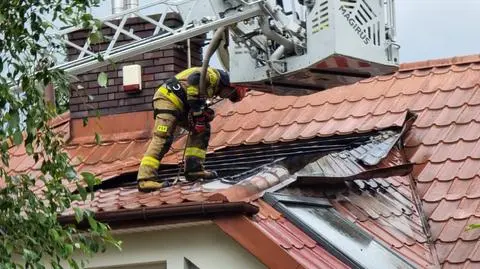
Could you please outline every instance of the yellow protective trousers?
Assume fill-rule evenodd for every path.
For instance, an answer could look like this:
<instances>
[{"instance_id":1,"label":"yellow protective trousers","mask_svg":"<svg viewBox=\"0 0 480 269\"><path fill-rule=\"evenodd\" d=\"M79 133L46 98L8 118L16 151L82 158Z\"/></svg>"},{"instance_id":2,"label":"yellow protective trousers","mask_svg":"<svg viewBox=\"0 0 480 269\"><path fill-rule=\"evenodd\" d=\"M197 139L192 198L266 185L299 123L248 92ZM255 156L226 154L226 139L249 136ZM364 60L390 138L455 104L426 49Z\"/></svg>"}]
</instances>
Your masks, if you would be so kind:
<instances>
[{"instance_id":1,"label":"yellow protective trousers","mask_svg":"<svg viewBox=\"0 0 480 269\"><path fill-rule=\"evenodd\" d=\"M174 96L168 96L163 94L165 87L161 86L155 95L153 105L155 110L160 112L155 114L155 122L152 139L141 161L137 177L138 181L157 180L157 171L163 157L169 150L173 142L175 130L177 126L188 128L186 116L182 108L177 105ZM199 171L203 171L203 166L210 137L210 126L208 123L204 132L198 133L191 131L185 150L185 173Z\"/></svg>"}]
</instances>

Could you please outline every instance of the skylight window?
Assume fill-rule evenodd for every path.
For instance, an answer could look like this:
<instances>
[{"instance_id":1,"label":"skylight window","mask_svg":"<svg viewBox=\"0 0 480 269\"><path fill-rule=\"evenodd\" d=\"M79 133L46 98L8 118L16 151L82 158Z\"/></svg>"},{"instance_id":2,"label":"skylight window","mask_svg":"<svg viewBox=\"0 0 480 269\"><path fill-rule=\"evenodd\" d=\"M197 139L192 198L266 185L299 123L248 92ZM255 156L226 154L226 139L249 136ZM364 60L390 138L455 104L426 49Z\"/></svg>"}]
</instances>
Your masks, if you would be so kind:
<instances>
[{"instance_id":1,"label":"skylight window","mask_svg":"<svg viewBox=\"0 0 480 269\"><path fill-rule=\"evenodd\" d=\"M265 200L281 212L292 222L308 234L327 250L354 268L382 269L389 268L416 268L395 253L378 242L371 236L349 221L343 218L326 200L318 198L296 197L269 193L265 196Z\"/></svg>"}]
</instances>

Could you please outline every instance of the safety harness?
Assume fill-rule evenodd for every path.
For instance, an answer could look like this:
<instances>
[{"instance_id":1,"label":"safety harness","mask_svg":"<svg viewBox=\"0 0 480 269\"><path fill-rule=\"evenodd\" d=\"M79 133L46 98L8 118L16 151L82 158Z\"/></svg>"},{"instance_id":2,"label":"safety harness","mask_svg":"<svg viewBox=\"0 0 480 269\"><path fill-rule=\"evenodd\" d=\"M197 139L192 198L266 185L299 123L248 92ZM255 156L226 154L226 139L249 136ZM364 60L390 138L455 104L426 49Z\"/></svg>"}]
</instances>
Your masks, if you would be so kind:
<instances>
[{"instance_id":1,"label":"safety harness","mask_svg":"<svg viewBox=\"0 0 480 269\"><path fill-rule=\"evenodd\" d=\"M187 95L184 88L180 83L178 79L174 77L168 79L165 83L165 88L160 86L160 90L164 96L165 96L177 106L177 107L182 108L183 111L189 111L189 105L187 101ZM178 117L182 115L176 110L154 109L154 120L158 114L164 113L168 113ZM174 96L170 96L173 92Z\"/></svg>"},{"instance_id":2,"label":"safety harness","mask_svg":"<svg viewBox=\"0 0 480 269\"><path fill-rule=\"evenodd\" d=\"M173 77L166 80L165 85L169 92L172 93L172 92L182 101L183 105L184 111L189 111L187 99L187 95L185 90L176 77Z\"/></svg>"}]
</instances>

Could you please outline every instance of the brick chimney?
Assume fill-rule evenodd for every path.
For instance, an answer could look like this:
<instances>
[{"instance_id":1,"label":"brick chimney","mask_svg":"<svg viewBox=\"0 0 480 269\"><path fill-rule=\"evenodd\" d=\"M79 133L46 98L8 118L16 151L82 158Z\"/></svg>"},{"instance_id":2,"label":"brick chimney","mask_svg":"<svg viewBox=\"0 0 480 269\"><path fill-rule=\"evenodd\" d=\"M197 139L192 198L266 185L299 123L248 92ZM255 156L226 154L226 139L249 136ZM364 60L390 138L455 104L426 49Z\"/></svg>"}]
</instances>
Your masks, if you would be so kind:
<instances>
[{"instance_id":1,"label":"brick chimney","mask_svg":"<svg viewBox=\"0 0 480 269\"><path fill-rule=\"evenodd\" d=\"M96 116L112 115L124 113L153 110L152 99L157 88L168 78L187 67L187 41L157 50L134 56L126 60L111 65L96 69L84 74L78 75L80 81L73 83L70 98L70 110L72 119ZM142 91L135 93L128 93L123 90L122 66L136 64L141 65L142 79ZM142 37L150 36L156 26L140 18L135 17L127 20L125 29L131 29L135 35ZM191 66L201 66L202 48L204 38L198 37L191 40ZM88 31L80 30L69 34L69 40L82 47L88 35ZM172 28L182 25L181 19L173 14L168 14L165 23ZM99 72L105 72L108 76L108 82L107 87L100 87L97 82ZM122 34L117 39L116 47L123 44L132 39ZM91 50L107 49L108 42L91 45ZM79 52L72 48L68 48L68 59L76 59ZM104 37L112 37L116 31L107 27L102 30ZM154 15L150 18L158 21L160 15ZM111 22L118 25L120 20Z\"/></svg>"}]
</instances>

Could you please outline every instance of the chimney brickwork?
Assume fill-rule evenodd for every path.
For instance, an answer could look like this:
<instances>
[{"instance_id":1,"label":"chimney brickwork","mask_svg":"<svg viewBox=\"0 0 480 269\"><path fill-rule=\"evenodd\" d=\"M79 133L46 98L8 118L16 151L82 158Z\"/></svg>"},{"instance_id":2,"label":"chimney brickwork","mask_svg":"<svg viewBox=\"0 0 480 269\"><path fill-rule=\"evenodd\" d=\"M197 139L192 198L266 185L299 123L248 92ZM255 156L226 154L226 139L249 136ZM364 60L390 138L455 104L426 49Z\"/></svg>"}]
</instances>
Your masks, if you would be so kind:
<instances>
[{"instance_id":1,"label":"chimney brickwork","mask_svg":"<svg viewBox=\"0 0 480 269\"><path fill-rule=\"evenodd\" d=\"M80 118L141 111L152 110L152 98L158 87L168 78L188 67L187 50L187 41L138 55L117 63L93 70L87 73L78 75L79 82L72 83L70 94L70 110L72 118ZM137 93L126 93L123 89L122 69L124 65L137 64L142 65L142 90ZM134 34L142 37L150 36L156 26L138 18L129 18L126 24L127 28L133 29ZM200 66L202 57L202 46L205 38L198 37L191 40L191 66ZM88 35L88 31L80 30L69 35L69 40L82 47ZM97 80L99 72L105 72L108 77L107 87L99 87ZM180 26L181 22L178 18L170 15L166 17L171 27ZM92 50L103 50L108 46L107 42L91 45ZM132 39L120 34L116 46L124 44ZM69 59L75 59L79 52L71 48L67 51ZM103 36L113 36L114 30L110 28L103 28ZM158 16L150 16L154 19L158 19ZM119 21L113 21L117 26Z\"/></svg>"}]
</instances>

